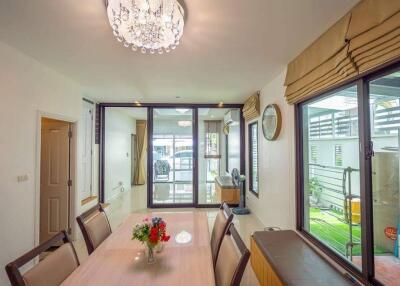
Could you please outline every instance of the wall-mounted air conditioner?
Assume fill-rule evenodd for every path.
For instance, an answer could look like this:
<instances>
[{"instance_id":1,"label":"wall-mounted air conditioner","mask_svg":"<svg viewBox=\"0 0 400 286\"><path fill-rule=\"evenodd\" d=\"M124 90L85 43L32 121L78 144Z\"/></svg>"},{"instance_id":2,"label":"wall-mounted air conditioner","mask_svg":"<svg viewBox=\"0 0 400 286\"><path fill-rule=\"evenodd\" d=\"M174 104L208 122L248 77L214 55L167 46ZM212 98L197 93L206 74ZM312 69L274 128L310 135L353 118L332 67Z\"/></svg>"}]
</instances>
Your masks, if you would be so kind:
<instances>
[{"instance_id":1,"label":"wall-mounted air conditioner","mask_svg":"<svg viewBox=\"0 0 400 286\"><path fill-rule=\"evenodd\" d=\"M227 125L235 125L239 124L240 118L240 110L234 109L230 110L224 115L224 124Z\"/></svg>"}]
</instances>

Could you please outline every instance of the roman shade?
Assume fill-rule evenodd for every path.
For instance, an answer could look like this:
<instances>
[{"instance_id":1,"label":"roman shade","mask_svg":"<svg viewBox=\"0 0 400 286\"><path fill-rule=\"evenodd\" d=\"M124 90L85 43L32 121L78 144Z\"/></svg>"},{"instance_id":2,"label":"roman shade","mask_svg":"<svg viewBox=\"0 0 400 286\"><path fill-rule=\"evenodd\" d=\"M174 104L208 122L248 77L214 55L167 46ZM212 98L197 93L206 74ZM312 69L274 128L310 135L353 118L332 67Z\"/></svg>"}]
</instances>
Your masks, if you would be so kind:
<instances>
[{"instance_id":1,"label":"roman shade","mask_svg":"<svg viewBox=\"0 0 400 286\"><path fill-rule=\"evenodd\" d=\"M352 17L346 38L349 42L349 53L360 73L398 57L400 54L400 1L386 0L364 0L354 7L351 12Z\"/></svg>"},{"instance_id":2,"label":"roman shade","mask_svg":"<svg viewBox=\"0 0 400 286\"><path fill-rule=\"evenodd\" d=\"M257 93L251 96L245 101L243 109L243 116L247 122L259 116L260 114L259 91Z\"/></svg>"},{"instance_id":3,"label":"roman shade","mask_svg":"<svg viewBox=\"0 0 400 286\"><path fill-rule=\"evenodd\" d=\"M285 97L288 103L292 104L300 102L312 97L315 93L351 78L367 70L375 67L400 56L400 1L384 0L364 0L357 4L354 8L331 27L288 65L285 83L286 88Z\"/></svg>"},{"instance_id":4,"label":"roman shade","mask_svg":"<svg viewBox=\"0 0 400 286\"><path fill-rule=\"evenodd\" d=\"M295 103L305 99L308 95L325 87L347 78L355 73L355 69L348 54L348 44L346 41L346 35L352 14L348 13L337 22L297 57L293 61L289 63L285 83L287 87L285 94L286 100L290 103Z\"/></svg>"}]
</instances>

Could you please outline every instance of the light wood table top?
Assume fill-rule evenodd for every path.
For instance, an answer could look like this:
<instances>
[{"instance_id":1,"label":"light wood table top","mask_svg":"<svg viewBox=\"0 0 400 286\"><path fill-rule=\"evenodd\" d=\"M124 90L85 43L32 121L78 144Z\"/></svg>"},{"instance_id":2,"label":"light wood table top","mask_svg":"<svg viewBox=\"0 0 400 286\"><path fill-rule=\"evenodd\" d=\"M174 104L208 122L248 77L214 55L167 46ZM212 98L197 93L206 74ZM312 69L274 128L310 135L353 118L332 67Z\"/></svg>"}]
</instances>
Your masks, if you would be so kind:
<instances>
[{"instance_id":1,"label":"light wood table top","mask_svg":"<svg viewBox=\"0 0 400 286\"><path fill-rule=\"evenodd\" d=\"M120 227L115 230L89 257L86 261L63 282L63 286L71 285L75 286L82 285L88 286L93 285L134 285L147 286L170 285L211 286L215 285L209 236L208 223L206 212L186 211L184 212L168 212L144 214L131 214ZM154 216L162 217L167 222L167 231L171 238L165 245L162 253L155 253L156 264L147 264L145 246L136 241L131 240L132 229L135 224L140 223L146 217L150 218ZM191 242L184 244L178 244L175 240L175 235L184 230L188 232L193 236Z\"/></svg>"}]
</instances>

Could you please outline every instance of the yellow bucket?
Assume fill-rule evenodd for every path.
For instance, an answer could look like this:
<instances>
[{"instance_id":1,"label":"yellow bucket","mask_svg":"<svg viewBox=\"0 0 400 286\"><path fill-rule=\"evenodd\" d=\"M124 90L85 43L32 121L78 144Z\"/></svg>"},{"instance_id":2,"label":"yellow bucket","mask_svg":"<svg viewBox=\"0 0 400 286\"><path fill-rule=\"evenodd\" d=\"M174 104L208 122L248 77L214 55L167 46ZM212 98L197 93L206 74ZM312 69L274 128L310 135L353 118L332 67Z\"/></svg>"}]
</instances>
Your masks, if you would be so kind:
<instances>
[{"instance_id":1,"label":"yellow bucket","mask_svg":"<svg viewBox=\"0 0 400 286\"><path fill-rule=\"evenodd\" d=\"M361 219L360 212L361 208L360 203L360 199L353 199L351 202L352 220L353 223L359 224L361 222L360 217Z\"/></svg>"}]
</instances>

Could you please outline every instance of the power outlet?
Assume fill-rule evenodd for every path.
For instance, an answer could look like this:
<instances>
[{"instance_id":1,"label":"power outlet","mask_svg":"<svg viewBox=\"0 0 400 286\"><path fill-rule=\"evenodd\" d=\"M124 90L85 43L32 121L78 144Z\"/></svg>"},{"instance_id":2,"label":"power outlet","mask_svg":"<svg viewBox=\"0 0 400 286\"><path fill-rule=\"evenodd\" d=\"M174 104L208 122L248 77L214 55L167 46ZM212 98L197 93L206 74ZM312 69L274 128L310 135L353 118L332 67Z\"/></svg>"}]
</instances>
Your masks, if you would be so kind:
<instances>
[{"instance_id":1,"label":"power outlet","mask_svg":"<svg viewBox=\"0 0 400 286\"><path fill-rule=\"evenodd\" d=\"M17 177L17 181L20 182L24 182L29 180L29 178L28 174L24 174L26 175L21 175Z\"/></svg>"}]
</instances>

